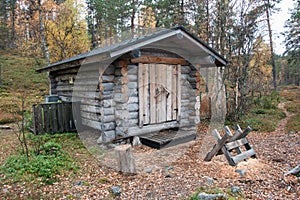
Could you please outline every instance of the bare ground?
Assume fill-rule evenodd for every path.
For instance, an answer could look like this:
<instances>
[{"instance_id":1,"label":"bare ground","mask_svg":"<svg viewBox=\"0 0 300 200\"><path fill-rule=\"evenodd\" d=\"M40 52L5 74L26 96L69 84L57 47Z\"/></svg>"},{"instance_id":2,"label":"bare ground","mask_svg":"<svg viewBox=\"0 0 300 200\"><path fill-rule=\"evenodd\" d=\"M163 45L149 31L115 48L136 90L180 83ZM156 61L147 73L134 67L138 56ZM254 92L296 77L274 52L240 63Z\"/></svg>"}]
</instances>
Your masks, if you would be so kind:
<instances>
[{"instance_id":1,"label":"bare ground","mask_svg":"<svg viewBox=\"0 0 300 200\"><path fill-rule=\"evenodd\" d=\"M81 171L74 175L66 175L59 177L60 181L52 185L34 185L31 183L17 183L5 185L0 183L0 196L3 199L24 199L28 198L35 199L114 199L109 191L112 186L121 186L123 192L115 199L188 199L190 195L196 191L198 187L211 188L218 188L227 190L234 186L239 186L246 199L298 199L300 195L300 183L299 178L292 176L283 176L285 172L299 164L300 160L299 150L300 146L300 134L287 134L285 131L285 124L292 115L285 110L287 117L279 122L276 131L269 133L264 133L252 132L248 137L259 158L241 162L235 167L230 166L222 155L213 158L212 162L204 162L203 158L208 148L212 146L213 139L207 135L199 135L196 141L161 150L154 150L144 146L136 147L134 150L138 171L137 175L127 176L115 172L112 158L101 159L99 163L95 158L88 153L75 153L74 156L77 161L81 163L82 167ZM1 130L0 139L7 145L2 145L0 149L1 153L0 162L2 164L5 158L15 143L14 137L10 131L5 131ZM243 177L234 171L241 169L247 171ZM76 181L84 181L82 185L75 185ZM284 104L280 104L279 107L284 109ZM211 178L214 179L212 183Z\"/></svg>"}]
</instances>

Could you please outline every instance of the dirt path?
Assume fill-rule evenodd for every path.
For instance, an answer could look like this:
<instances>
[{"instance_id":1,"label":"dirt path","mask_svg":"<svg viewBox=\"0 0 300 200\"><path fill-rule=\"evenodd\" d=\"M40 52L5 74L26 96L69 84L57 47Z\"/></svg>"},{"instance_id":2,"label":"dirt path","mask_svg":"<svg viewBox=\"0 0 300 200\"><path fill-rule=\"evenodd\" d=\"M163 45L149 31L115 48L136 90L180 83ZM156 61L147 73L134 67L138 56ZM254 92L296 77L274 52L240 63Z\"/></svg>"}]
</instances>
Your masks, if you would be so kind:
<instances>
[{"instance_id":1,"label":"dirt path","mask_svg":"<svg viewBox=\"0 0 300 200\"><path fill-rule=\"evenodd\" d=\"M283 131L284 133L286 126L287 122L289 121L292 116L294 116L294 114L289 112L285 109L285 105L290 102L282 102L278 104L278 108L282 110L283 110L283 111L286 115L286 117L278 122L276 130L273 132L281 132Z\"/></svg>"}]
</instances>

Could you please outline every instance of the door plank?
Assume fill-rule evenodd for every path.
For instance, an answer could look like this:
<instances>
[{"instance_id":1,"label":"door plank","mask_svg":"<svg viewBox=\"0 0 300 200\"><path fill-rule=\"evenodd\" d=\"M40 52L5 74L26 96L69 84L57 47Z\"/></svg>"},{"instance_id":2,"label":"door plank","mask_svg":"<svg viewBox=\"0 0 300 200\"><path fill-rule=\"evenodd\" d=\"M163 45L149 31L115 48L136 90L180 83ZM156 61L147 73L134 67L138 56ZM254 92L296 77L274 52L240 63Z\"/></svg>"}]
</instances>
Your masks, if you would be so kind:
<instances>
[{"instance_id":1,"label":"door plank","mask_svg":"<svg viewBox=\"0 0 300 200\"><path fill-rule=\"evenodd\" d=\"M167 121L166 110L167 93L166 84L167 86L166 82L167 78L166 71L167 66L165 64L161 64L161 93L162 99L161 103L161 107L160 114L162 123L163 122Z\"/></svg>"},{"instance_id":2,"label":"door plank","mask_svg":"<svg viewBox=\"0 0 300 200\"><path fill-rule=\"evenodd\" d=\"M162 109L161 106L162 97L161 92L162 94L161 81L161 66L162 65L158 64L156 66L156 81L157 79L156 84L155 94L156 102L156 111L157 123L163 122L162 121L161 116L160 114Z\"/></svg>"},{"instance_id":3,"label":"door plank","mask_svg":"<svg viewBox=\"0 0 300 200\"><path fill-rule=\"evenodd\" d=\"M172 119L172 98L174 95L172 88L172 65L167 65L166 76L167 76L166 79L166 87L168 91L167 91L168 93L166 97L167 98L166 103L166 105L167 121L171 121Z\"/></svg>"},{"instance_id":4,"label":"door plank","mask_svg":"<svg viewBox=\"0 0 300 200\"><path fill-rule=\"evenodd\" d=\"M156 123L156 101L155 97L156 81L156 77L155 68L156 68L155 64L151 64L149 65L149 69L150 75L149 73L150 79L150 111L150 122L151 124Z\"/></svg>"},{"instance_id":5,"label":"door plank","mask_svg":"<svg viewBox=\"0 0 300 200\"><path fill-rule=\"evenodd\" d=\"M178 100L177 105L177 110L178 108L177 115L177 121L180 121L181 111L181 65L177 65L177 102Z\"/></svg>"},{"instance_id":6,"label":"door plank","mask_svg":"<svg viewBox=\"0 0 300 200\"><path fill-rule=\"evenodd\" d=\"M149 117L150 114L149 109L149 70L149 66L148 64L144 64L143 67L144 68L143 75L143 90L144 96L143 94L144 100L143 98L144 103L143 106L144 112L143 110L144 121L144 125L149 123L150 118Z\"/></svg>"},{"instance_id":7,"label":"door plank","mask_svg":"<svg viewBox=\"0 0 300 200\"><path fill-rule=\"evenodd\" d=\"M144 108L143 110L144 104L144 99L143 86L144 88L143 83L143 68L144 64L139 64L138 73L138 88L139 92L138 90L139 98L139 127L142 127L144 123L143 118L144 112L143 114Z\"/></svg>"},{"instance_id":8,"label":"door plank","mask_svg":"<svg viewBox=\"0 0 300 200\"><path fill-rule=\"evenodd\" d=\"M177 118L177 97L178 99L177 90L177 67L176 65L172 65L172 90L173 94L172 101L172 120L176 120Z\"/></svg>"}]
</instances>

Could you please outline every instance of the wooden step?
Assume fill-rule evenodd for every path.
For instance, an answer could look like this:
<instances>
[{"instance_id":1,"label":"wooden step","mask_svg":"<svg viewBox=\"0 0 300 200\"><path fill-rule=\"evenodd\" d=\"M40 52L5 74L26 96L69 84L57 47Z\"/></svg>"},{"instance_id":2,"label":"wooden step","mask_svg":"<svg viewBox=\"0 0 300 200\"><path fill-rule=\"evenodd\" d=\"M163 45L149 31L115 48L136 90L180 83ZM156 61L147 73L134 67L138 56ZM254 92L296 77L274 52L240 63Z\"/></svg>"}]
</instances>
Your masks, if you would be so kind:
<instances>
[{"instance_id":1,"label":"wooden step","mask_svg":"<svg viewBox=\"0 0 300 200\"><path fill-rule=\"evenodd\" d=\"M195 139L196 138L196 134L195 132L185 131L173 131L169 130L171 131L166 131L155 133L150 133L140 137L141 143L150 147L154 148L159 149L167 147L173 146L191 141Z\"/></svg>"}]
</instances>

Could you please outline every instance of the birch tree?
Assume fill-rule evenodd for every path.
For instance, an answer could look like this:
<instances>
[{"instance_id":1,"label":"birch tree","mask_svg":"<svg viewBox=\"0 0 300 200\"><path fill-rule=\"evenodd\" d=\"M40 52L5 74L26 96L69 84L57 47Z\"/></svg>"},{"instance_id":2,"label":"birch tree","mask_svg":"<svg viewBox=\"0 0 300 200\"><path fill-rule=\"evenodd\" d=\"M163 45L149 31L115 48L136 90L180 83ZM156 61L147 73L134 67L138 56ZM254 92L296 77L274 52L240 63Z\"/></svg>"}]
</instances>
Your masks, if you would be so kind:
<instances>
[{"instance_id":1,"label":"birch tree","mask_svg":"<svg viewBox=\"0 0 300 200\"><path fill-rule=\"evenodd\" d=\"M89 50L89 39L87 33L86 24L85 20L80 18L78 6L76 8L73 0L68 0L61 5L56 16L52 19L46 20L45 23L45 31L51 57L50 60L52 62L56 62L79 54L85 52Z\"/></svg>"}]
</instances>

